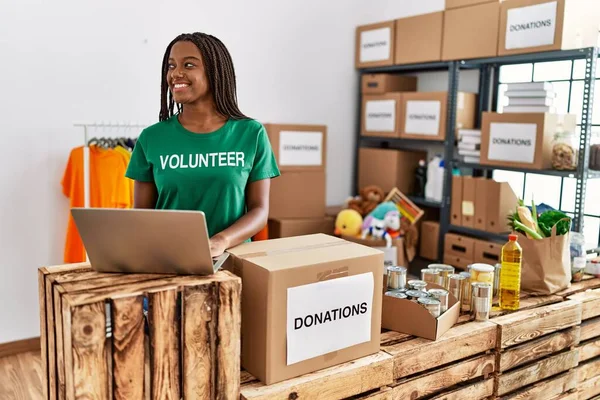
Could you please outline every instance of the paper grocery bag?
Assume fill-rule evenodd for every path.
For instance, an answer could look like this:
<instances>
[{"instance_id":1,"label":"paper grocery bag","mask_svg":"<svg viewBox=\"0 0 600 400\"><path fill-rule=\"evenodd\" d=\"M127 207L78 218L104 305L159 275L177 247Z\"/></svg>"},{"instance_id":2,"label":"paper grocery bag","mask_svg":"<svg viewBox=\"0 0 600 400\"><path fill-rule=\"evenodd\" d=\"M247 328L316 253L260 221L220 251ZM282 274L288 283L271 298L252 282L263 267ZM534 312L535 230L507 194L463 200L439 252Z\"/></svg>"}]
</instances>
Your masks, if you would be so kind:
<instances>
[{"instance_id":1,"label":"paper grocery bag","mask_svg":"<svg viewBox=\"0 0 600 400\"><path fill-rule=\"evenodd\" d=\"M520 233L518 241L521 246L523 251L521 279L521 289L530 293L543 295L555 293L570 287L571 277L570 250L570 235L556 235L556 227L553 227L550 237L539 240L531 239Z\"/></svg>"}]
</instances>

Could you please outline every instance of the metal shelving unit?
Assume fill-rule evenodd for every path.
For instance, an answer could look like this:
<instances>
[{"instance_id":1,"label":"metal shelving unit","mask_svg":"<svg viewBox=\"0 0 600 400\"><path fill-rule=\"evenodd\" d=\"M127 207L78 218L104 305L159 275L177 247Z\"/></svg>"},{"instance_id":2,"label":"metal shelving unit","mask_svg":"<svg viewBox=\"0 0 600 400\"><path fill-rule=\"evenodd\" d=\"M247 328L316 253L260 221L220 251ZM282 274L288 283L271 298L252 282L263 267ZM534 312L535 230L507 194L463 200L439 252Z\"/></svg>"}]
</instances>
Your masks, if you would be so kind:
<instances>
[{"instance_id":1,"label":"metal shelving unit","mask_svg":"<svg viewBox=\"0 0 600 400\"><path fill-rule=\"evenodd\" d=\"M448 94L446 120L446 135L444 141L417 140L410 139L364 137L360 135L362 95L359 91L358 99L355 158L354 167L354 193L358 192L357 182L358 170L358 152L361 147L389 148L403 150L424 150L432 146L443 146L445 165L443 196L441 203L431 202L426 199L412 198L417 205L440 208L440 217L439 260L443 260L444 237L449 231L489 240L504 241L508 236L456 226L450 224L450 210L452 173L456 169L467 169L478 175L490 176L495 169L576 179L575 211L573 221L573 230L582 232L585 206L585 192L588 179L600 178L600 171L589 171L589 152L592 123L592 111L594 95L595 74L598 55L598 48L584 48L571 50L543 52L469 60L427 63L368 68L359 70L359 88L362 75L376 73L398 73L448 71ZM578 167L576 171L539 170L492 166L465 163L454 159L456 123L456 102L461 70L478 69L480 74L476 126L480 126L482 111L496 111L498 94L500 66L512 64L531 63L550 61L573 60L584 59L586 63L585 70L583 104Z\"/></svg>"}]
</instances>

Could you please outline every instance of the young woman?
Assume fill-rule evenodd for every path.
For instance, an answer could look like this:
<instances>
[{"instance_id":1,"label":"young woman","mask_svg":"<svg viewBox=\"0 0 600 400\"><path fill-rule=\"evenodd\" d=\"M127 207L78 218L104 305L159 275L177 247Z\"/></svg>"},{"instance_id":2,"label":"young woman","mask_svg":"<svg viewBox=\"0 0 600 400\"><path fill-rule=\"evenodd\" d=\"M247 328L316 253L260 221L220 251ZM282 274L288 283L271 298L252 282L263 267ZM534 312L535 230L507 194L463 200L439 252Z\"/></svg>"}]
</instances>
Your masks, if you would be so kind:
<instances>
[{"instance_id":1,"label":"young woman","mask_svg":"<svg viewBox=\"0 0 600 400\"><path fill-rule=\"evenodd\" d=\"M227 249L248 240L266 225L269 207L270 179L280 175L265 128L258 122L246 116L238 109L234 68L229 52L221 41L213 36L202 33L181 34L169 44L164 55L162 70L160 122L144 130L139 137L131 157L126 176L134 180L134 208L201 210L206 214L212 256L217 257Z\"/></svg>"}]
</instances>

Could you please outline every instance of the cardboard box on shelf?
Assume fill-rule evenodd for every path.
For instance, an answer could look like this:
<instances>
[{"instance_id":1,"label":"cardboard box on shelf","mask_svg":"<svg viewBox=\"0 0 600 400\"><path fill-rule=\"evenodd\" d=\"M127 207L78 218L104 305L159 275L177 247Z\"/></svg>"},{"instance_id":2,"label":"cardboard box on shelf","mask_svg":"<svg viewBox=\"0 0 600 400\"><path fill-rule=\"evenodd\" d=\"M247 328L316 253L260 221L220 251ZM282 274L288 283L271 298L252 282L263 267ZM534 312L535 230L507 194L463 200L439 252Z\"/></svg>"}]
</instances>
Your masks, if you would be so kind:
<instances>
[{"instance_id":1,"label":"cardboard box on shelf","mask_svg":"<svg viewBox=\"0 0 600 400\"><path fill-rule=\"evenodd\" d=\"M598 46L598 33L600 17L600 8L596 0L504 0L501 5L498 55L505 55L556 50L563 50Z\"/></svg>"},{"instance_id":2,"label":"cardboard box on shelf","mask_svg":"<svg viewBox=\"0 0 600 400\"><path fill-rule=\"evenodd\" d=\"M361 90L363 94L383 94L393 92L417 91L417 77L411 76L406 76L397 74L381 73L377 73L375 74L364 74L361 78Z\"/></svg>"},{"instance_id":3,"label":"cardboard box on shelf","mask_svg":"<svg viewBox=\"0 0 600 400\"><path fill-rule=\"evenodd\" d=\"M421 223L420 244L420 257L425 259L432 260L438 260L439 238L439 234L440 226L439 222L433 221L424 221Z\"/></svg>"},{"instance_id":4,"label":"cardboard box on shelf","mask_svg":"<svg viewBox=\"0 0 600 400\"><path fill-rule=\"evenodd\" d=\"M431 340L437 340L453 326L457 323L460 313L460 305L455 297L449 292L448 299L448 310L436 318L432 316L426 308L407 299L398 299L384 294L382 302L382 328L416 336ZM430 289L434 288L443 289L443 287L430 283L427 288Z\"/></svg>"},{"instance_id":5,"label":"cardboard box on shelf","mask_svg":"<svg viewBox=\"0 0 600 400\"><path fill-rule=\"evenodd\" d=\"M452 177L451 209L451 224L458 226L460 226L462 222L462 201L463 181L462 176L454 175Z\"/></svg>"},{"instance_id":6,"label":"cardboard box on shelf","mask_svg":"<svg viewBox=\"0 0 600 400\"><path fill-rule=\"evenodd\" d=\"M326 170L327 127L322 125L273 124L271 123L264 123L278 166L281 171L322 170Z\"/></svg>"},{"instance_id":7,"label":"cardboard box on shelf","mask_svg":"<svg viewBox=\"0 0 600 400\"><path fill-rule=\"evenodd\" d=\"M463 176L462 181L462 199L461 212L462 216L461 221L461 225L470 228L474 228L475 224L475 198L476 190L475 192L476 178L469 176Z\"/></svg>"},{"instance_id":8,"label":"cardboard box on shelf","mask_svg":"<svg viewBox=\"0 0 600 400\"><path fill-rule=\"evenodd\" d=\"M355 58L355 68L362 68L393 65L394 61L394 56L395 24L393 20L383 22L359 26L356 28L355 43L356 41Z\"/></svg>"},{"instance_id":9,"label":"cardboard box on shelf","mask_svg":"<svg viewBox=\"0 0 600 400\"><path fill-rule=\"evenodd\" d=\"M388 248L385 240L367 238L363 239L359 237L355 237L343 235L342 239L366 246L368 246L383 252L384 254L384 267L397 265L401 266L408 267L408 260L405 253L405 243L402 237L392 240L392 246Z\"/></svg>"},{"instance_id":10,"label":"cardboard box on shelf","mask_svg":"<svg viewBox=\"0 0 600 400\"><path fill-rule=\"evenodd\" d=\"M383 253L377 250L328 235L318 234L304 236L245 243L228 250L231 256L226 268L242 278L242 367L264 383L268 385L372 354L377 353L380 348L383 278Z\"/></svg>"},{"instance_id":11,"label":"cardboard box on shelf","mask_svg":"<svg viewBox=\"0 0 600 400\"><path fill-rule=\"evenodd\" d=\"M402 117L402 121L399 126L400 132L399 137L426 140L433 140L440 141L445 139L446 131L447 92L408 92L402 94L402 105L400 113ZM458 92L457 97L457 105L456 128L473 128L475 124L476 101L477 95L473 93Z\"/></svg>"},{"instance_id":12,"label":"cardboard box on shelf","mask_svg":"<svg viewBox=\"0 0 600 400\"><path fill-rule=\"evenodd\" d=\"M413 193L415 177L415 171L418 166L419 160L426 160L427 153L423 151L404 151L389 149L362 148L359 150L358 171L358 187L362 188L369 185L378 185L386 194L395 187L404 193L408 194Z\"/></svg>"},{"instance_id":13,"label":"cardboard box on shelf","mask_svg":"<svg viewBox=\"0 0 600 400\"><path fill-rule=\"evenodd\" d=\"M365 136L398 137L400 128L399 125L402 120L401 109L402 97L403 93L399 92L395 92L378 95L365 95L362 99L361 135Z\"/></svg>"},{"instance_id":14,"label":"cardboard box on shelf","mask_svg":"<svg viewBox=\"0 0 600 400\"><path fill-rule=\"evenodd\" d=\"M319 218L325 216L326 202L326 180L325 171L282 171L280 176L272 180L271 184L270 195L269 218L285 219L292 218Z\"/></svg>"},{"instance_id":15,"label":"cardboard box on shelf","mask_svg":"<svg viewBox=\"0 0 600 400\"><path fill-rule=\"evenodd\" d=\"M330 216L325 216L318 218L304 218L282 219L269 219L268 224L269 238L273 239L278 238L299 236L320 233L331 235L334 233L334 228L335 218Z\"/></svg>"},{"instance_id":16,"label":"cardboard box on shelf","mask_svg":"<svg viewBox=\"0 0 600 400\"><path fill-rule=\"evenodd\" d=\"M435 12L433 13L423 14L395 20L395 64L406 64L441 61L443 21L443 12Z\"/></svg>"},{"instance_id":17,"label":"cardboard box on shelf","mask_svg":"<svg viewBox=\"0 0 600 400\"><path fill-rule=\"evenodd\" d=\"M487 3L447 10L444 14L444 37L442 55L442 59L446 61L477 58L492 57L497 55L498 40L500 13L500 3L496 1Z\"/></svg>"},{"instance_id":18,"label":"cardboard box on shelf","mask_svg":"<svg viewBox=\"0 0 600 400\"><path fill-rule=\"evenodd\" d=\"M445 254L444 257L444 263L455 267L458 269L464 270L466 271L469 265L474 263L472 259L467 259L463 257Z\"/></svg>"},{"instance_id":19,"label":"cardboard box on shelf","mask_svg":"<svg viewBox=\"0 0 600 400\"><path fill-rule=\"evenodd\" d=\"M502 244L498 243L480 240L475 240L475 244L473 261L476 263L485 263L490 265L494 265L501 262Z\"/></svg>"},{"instance_id":20,"label":"cardboard box on shelf","mask_svg":"<svg viewBox=\"0 0 600 400\"><path fill-rule=\"evenodd\" d=\"M475 239L460 235L451 233L447 233L445 236L444 245L444 255L460 257L469 260L473 260L474 256L475 243Z\"/></svg>"},{"instance_id":21,"label":"cardboard box on shelf","mask_svg":"<svg viewBox=\"0 0 600 400\"><path fill-rule=\"evenodd\" d=\"M482 118L481 157L481 165L487 165L534 169L539 170L552 168L552 140L558 128L565 131L576 132L576 116L572 114L528 113L513 113L503 114L488 112L484 112Z\"/></svg>"},{"instance_id":22,"label":"cardboard box on shelf","mask_svg":"<svg viewBox=\"0 0 600 400\"><path fill-rule=\"evenodd\" d=\"M471 6L480 4L491 3L497 3L501 0L446 0L445 8L446 10L463 7Z\"/></svg>"},{"instance_id":23,"label":"cardboard box on shelf","mask_svg":"<svg viewBox=\"0 0 600 400\"><path fill-rule=\"evenodd\" d=\"M474 228L480 230L485 231L487 228L487 211L488 195L487 190L488 184L487 179L480 177L475 179L475 191Z\"/></svg>"},{"instance_id":24,"label":"cardboard box on shelf","mask_svg":"<svg viewBox=\"0 0 600 400\"><path fill-rule=\"evenodd\" d=\"M507 216L514 212L518 204L518 197L514 192L512 188L508 182L498 182L490 178L487 182L487 212L486 231L494 233L504 233L512 231L509 226Z\"/></svg>"}]
</instances>

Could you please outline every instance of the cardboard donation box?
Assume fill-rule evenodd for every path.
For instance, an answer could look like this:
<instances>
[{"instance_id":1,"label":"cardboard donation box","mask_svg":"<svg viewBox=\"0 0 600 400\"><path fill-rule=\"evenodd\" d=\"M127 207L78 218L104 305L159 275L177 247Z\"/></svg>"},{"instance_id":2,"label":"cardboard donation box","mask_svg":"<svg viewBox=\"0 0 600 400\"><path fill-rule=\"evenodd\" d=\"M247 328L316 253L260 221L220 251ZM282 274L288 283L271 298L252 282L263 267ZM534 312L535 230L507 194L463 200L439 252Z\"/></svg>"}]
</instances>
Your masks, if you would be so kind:
<instances>
[{"instance_id":1,"label":"cardboard donation box","mask_svg":"<svg viewBox=\"0 0 600 400\"><path fill-rule=\"evenodd\" d=\"M277 238L299 236L320 233L332 235L334 231L334 217L326 216L319 218L304 218L282 219L269 219L268 226L269 238Z\"/></svg>"},{"instance_id":2,"label":"cardboard donation box","mask_svg":"<svg viewBox=\"0 0 600 400\"><path fill-rule=\"evenodd\" d=\"M325 171L282 171L280 176L272 180L271 184L270 197L269 218L285 219L288 218L318 218L325 215L326 193Z\"/></svg>"},{"instance_id":3,"label":"cardboard donation box","mask_svg":"<svg viewBox=\"0 0 600 400\"><path fill-rule=\"evenodd\" d=\"M384 22L360 26L356 28L355 68L359 68L394 65L394 39L395 37L394 28L395 30L394 21Z\"/></svg>"},{"instance_id":4,"label":"cardboard donation box","mask_svg":"<svg viewBox=\"0 0 600 400\"><path fill-rule=\"evenodd\" d=\"M392 246L388 248L386 245L386 241L382 239L363 238L342 235L342 239L346 240L366 246L368 246L381 251L384 255L384 266L408 266L408 261L405 253L404 238L402 237L392 240Z\"/></svg>"},{"instance_id":5,"label":"cardboard donation box","mask_svg":"<svg viewBox=\"0 0 600 400\"><path fill-rule=\"evenodd\" d=\"M500 2L498 0L491 2L448 10L444 13L444 38L442 56L442 60L454 60L489 57L493 57L497 55L500 9Z\"/></svg>"},{"instance_id":6,"label":"cardboard donation box","mask_svg":"<svg viewBox=\"0 0 600 400\"><path fill-rule=\"evenodd\" d=\"M263 125L265 126L276 160L278 166L281 171L324 171L326 167L327 127L322 125L303 125L281 124L272 124L268 123Z\"/></svg>"},{"instance_id":7,"label":"cardboard donation box","mask_svg":"<svg viewBox=\"0 0 600 400\"><path fill-rule=\"evenodd\" d=\"M328 235L316 234L303 236L245 243L230 250L230 262L226 267L242 278L242 367L268 385L379 352L380 343L381 319L381 294L383 287L383 253L377 250Z\"/></svg>"},{"instance_id":8,"label":"cardboard donation box","mask_svg":"<svg viewBox=\"0 0 600 400\"><path fill-rule=\"evenodd\" d=\"M382 94L392 92L417 91L417 77L397 75L397 74L378 73L376 74L363 74L361 80L361 90L363 94Z\"/></svg>"},{"instance_id":9,"label":"cardboard donation box","mask_svg":"<svg viewBox=\"0 0 600 400\"><path fill-rule=\"evenodd\" d=\"M443 12L436 12L397 19L395 22L395 64L405 64L440 61L441 60L443 21Z\"/></svg>"},{"instance_id":10,"label":"cardboard donation box","mask_svg":"<svg viewBox=\"0 0 600 400\"><path fill-rule=\"evenodd\" d=\"M420 159L426 160L427 153L422 151L404 151L389 149L359 148L358 173L358 187L361 188L371 185L377 185L386 193L397 187L402 193L413 193L415 172Z\"/></svg>"},{"instance_id":11,"label":"cardboard donation box","mask_svg":"<svg viewBox=\"0 0 600 400\"><path fill-rule=\"evenodd\" d=\"M557 131L575 132L576 128L576 116L572 114L563 115L547 113L512 113L502 114L486 112L482 116L481 165L492 165L534 169L539 170L552 168L552 140Z\"/></svg>"},{"instance_id":12,"label":"cardboard donation box","mask_svg":"<svg viewBox=\"0 0 600 400\"><path fill-rule=\"evenodd\" d=\"M504 55L555 50L562 50L598 46L598 33L600 17L600 7L597 0L505 0L501 6L498 54Z\"/></svg>"},{"instance_id":13,"label":"cardboard donation box","mask_svg":"<svg viewBox=\"0 0 600 400\"><path fill-rule=\"evenodd\" d=\"M400 299L383 294L383 301L382 328L416 336L431 340L437 340L445 333L456 324L460 315L460 305L455 297L450 292L448 295L448 310L436 318L423 306L406 299ZM444 289L443 287L432 283L428 283L427 290L435 288L440 289Z\"/></svg>"},{"instance_id":14,"label":"cardboard donation box","mask_svg":"<svg viewBox=\"0 0 600 400\"><path fill-rule=\"evenodd\" d=\"M402 94L402 106L400 112L402 119L400 126L400 137L405 138L440 141L445 139L446 131L447 92L409 92ZM476 93L457 92L457 108L456 127L469 129L474 127L475 123Z\"/></svg>"},{"instance_id":15,"label":"cardboard donation box","mask_svg":"<svg viewBox=\"0 0 600 400\"><path fill-rule=\"evenodd\" d=\"M366 136L398 137L400 128L399 124L402 119L401 113L402 93L397 92L377 95L364 95L362 101L362 116L361 135Z\"/></svg>"}]
</instances>

